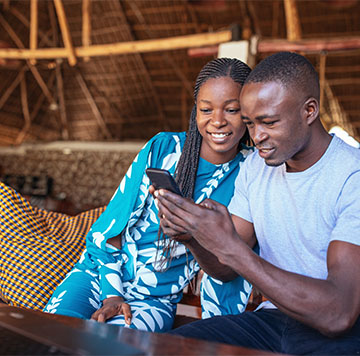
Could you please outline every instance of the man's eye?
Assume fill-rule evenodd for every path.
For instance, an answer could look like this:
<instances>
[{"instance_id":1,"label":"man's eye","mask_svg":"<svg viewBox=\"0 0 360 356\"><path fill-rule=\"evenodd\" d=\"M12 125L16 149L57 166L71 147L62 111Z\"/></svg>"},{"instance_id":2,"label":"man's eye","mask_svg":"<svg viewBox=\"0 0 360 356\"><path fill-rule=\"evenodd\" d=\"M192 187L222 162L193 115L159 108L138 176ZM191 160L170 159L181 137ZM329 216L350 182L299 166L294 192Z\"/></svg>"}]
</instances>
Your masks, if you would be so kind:
<instances>
[{"instance_id":1,"label":"man's eye","mask_svg":"<svg viewBox=\"0 0 360 356\"><path fill-rule=\"evenodd\" d=\"M275 121L266 121L268 122L264 122L262 123L267 126L271 126L276 123L275 122Z\"/></svg>"},{"instance_id":2,"label":"man's eye","mask_svg":"<svg viewBox=\"0 0 360 356\"><path fill-rule=\"evenodd\" d=\"M243 121L243 123L248 127L250 127L254 124L252 122L248 121Z\"/></svg>"}]
</instances>

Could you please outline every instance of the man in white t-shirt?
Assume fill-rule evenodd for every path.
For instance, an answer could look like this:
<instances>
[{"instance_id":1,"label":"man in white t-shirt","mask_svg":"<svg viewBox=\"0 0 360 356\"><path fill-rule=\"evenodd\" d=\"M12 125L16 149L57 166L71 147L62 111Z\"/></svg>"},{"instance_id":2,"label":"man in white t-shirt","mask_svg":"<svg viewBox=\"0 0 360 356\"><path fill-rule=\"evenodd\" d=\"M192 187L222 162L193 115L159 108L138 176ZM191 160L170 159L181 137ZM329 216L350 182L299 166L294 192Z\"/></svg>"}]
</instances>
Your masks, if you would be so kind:
<instances>
[{"instance_id":1,"label":"man in white t-shirt","mask_svg":"<svg viewBox=\"0 0 360 356\"><path fill-rule=\"evenodd\" d=\"M294 53L282 52L268 57L255 67L244 84L240 97L242 118L257 149L246 161L236 181L235 193L229 206L230 216L226 207L208 199L200 206L165 190L154 192L158 200L162 228L165 233L184 243L193 253L204 270L209 274L221 275L224 281L230 280L239 274L254 285L268 300L260 310L237 315L216 317L189 324L174 330L175 334L259 349L292 354L360 354L360 150L351 147L335 136L329 135L322 125L319 115L319 82L317 74L310 62L302 56ZM223 123L211 115L212 124L220 133ZM261 255L256 255L251 248L258 241Z\"/></svg>"}]
</instances>

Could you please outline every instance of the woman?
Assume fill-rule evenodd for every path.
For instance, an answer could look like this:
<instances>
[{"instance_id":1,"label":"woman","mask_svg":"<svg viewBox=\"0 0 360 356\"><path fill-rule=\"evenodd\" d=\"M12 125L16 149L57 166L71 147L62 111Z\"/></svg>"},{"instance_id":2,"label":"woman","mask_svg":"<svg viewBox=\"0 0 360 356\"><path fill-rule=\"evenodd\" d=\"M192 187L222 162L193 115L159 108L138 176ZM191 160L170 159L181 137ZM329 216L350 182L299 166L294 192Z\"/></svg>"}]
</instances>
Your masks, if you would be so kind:
<instances>
[{"instance_id":1,"label":"woman","mask_svg":"<svg viewBox=\"0 0 360 356\"><path fill-rule=\"evenodd\" d=\"M56 290L44 310L49 312L96 320L143 330L164 331L171 329L176 310L176 305L182 297L182 290L199 270L199 266L183 245L158 234L159 230L158 210L149 191L150 181L144 171L149 167L167 169L174 175L184 195L199 202L208 197L228 205L233 192L234 181L241 164L251 149L243 144L248 138L246 129L240 118L239 96L242 85L250 71L247 65L238 60L222 58L209 62L201 71L196 81L194 94L195 104L192 111L188 133L160 133L151 139L138 154L119 186L105 211L95 223L88 234L86 248L80 260ZM217 295L217 282L207 277L203 295L205 316L229 311L223 298L227 294L225 286ZM242 311L250 293L250 286L241 279L234 281L238 290L233 305L241 305L237 312ZM243 298L239 295L240 290L244 293Z\"/></svg>"}]
</instances>

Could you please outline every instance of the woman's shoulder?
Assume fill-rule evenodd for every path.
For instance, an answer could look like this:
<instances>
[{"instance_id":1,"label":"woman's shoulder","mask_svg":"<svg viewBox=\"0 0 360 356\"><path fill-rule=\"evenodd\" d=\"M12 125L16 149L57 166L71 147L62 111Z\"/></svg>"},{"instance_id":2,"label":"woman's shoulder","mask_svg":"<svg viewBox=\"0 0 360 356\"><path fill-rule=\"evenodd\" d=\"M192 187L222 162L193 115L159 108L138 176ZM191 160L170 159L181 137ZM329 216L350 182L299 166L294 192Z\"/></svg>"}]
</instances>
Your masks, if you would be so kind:
<instances>
[{"instance_id":1,"label":"woman's shoulder","mask_svg":"<svg viewBox=\"0 0 360 356\"><path fill-rule=\"evenodd\" d=\"M165 145L175 145L179 143L181 144L182 146L186 139L186 132L159 132L159 133L152 137L149 141L149 143L162 146Z\"/></svg>"}]
</instances>

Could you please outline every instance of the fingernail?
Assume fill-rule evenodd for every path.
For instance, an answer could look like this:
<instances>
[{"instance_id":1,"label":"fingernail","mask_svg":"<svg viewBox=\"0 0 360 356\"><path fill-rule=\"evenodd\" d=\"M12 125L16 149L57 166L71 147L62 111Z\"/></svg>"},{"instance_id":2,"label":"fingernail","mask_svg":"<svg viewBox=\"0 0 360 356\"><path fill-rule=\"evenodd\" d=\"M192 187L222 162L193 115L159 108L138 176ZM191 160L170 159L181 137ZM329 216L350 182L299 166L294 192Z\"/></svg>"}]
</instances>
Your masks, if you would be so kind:
<instances>
[{"instance_id":1,"label":"fingernail","mask_svg":"<svg viewBox=\"0 0 360 356\"><path fill-rule=\"evenodd\" d=\"M154 192L154 196L157 197L158 197L158 193L159 195L158 190L157 190Z\"/></svg>"}]
</instances>

